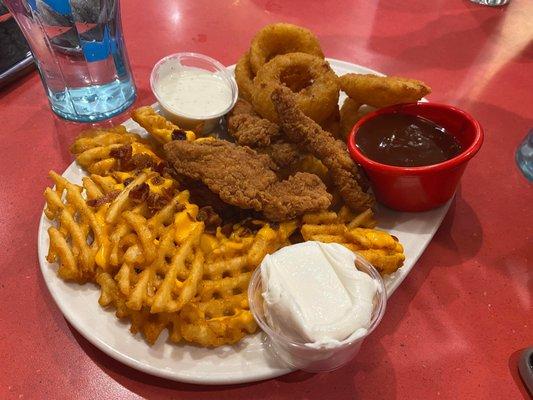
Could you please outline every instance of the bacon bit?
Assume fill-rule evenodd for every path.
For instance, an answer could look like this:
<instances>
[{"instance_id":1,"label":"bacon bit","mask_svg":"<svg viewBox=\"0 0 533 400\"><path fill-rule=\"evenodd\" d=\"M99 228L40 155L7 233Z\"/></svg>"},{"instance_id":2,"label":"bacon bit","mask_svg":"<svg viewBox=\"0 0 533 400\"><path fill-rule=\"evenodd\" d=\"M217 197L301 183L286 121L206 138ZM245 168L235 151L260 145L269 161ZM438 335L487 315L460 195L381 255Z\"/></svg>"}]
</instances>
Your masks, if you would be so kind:
<instances>
[{"instance_id":1,"label":"bacon bit","mask_svg":"<svg viewBox=\"0 0 533 400\"><path fill-rule=\"evenodd\" d=\"M163 178L159 175L155 175L151 180L151 183L156 186L160 185L164 182Z\"/></svg>"},{"instance_id":2,"label":"bacon bit","mask_svg":"<svg viewBox=\"0 0 533 400\"><path fill-rule=\"evenodd\" d=\"M110 156L115 158L122 159L130 159L132 155L132 149L131 145L127 144L120 147L116 148L110 150Z\"/></svg>"},{"instance_id":3,"label":"bacon bit","mask_svg":"<svg viewBox=\"0 0 533 400\"><path fill-rule=\"evenodd\" d=\"M255 232L253 231L247 227L242 227L242 230L241 235L244 236L248 236L253 234Z\"/></svg>"},{"instance_id":4,"label":"bacon bit","mask_svg":"<svg viewBox=\"0 0 533 400\"><path fill-rule=\"evenodd\" d=\"M147 198L147 204L148 208L151 213L154 213L160 210L165 207L168 203L169 199L155 193L150 193Z\"/></svg>"},{"instance_id":5,"label":"bacon bit","mask_svg":"<svg viewBox=\"0 0 533 400\"><path fill-rule=\"evenodd\" d=\"M104 204L112 202L120 193L120 190L113 190L101 197L96 199L88 200L87 203L90 207L95 207L97 208Z\"/></svg>"},{"instance_id":6,"label":"bacon bit","mask_svg":"<svg viewBox=\"0 0 533 400\"><path fill-rule=\"evenodd\" d=\"M169 187L163 187L161 190L163 195L169 199L173 198L175 194L178 189L178 185L177 182L173 181L171 186Z\"/></svg>"},{"instance_id":7,"label":"bacon bit","mask_svg":"<svg viewBox=\"0 0 533 400\"><path fill-rule=\"evenodd\" d=\"M174 140L186 140L186 133L184 130L180 129L175 129L172 133L171 137L173 141Z\"/></svg>"},{"instance_id":8,"label":"bacon bit","mask_svg":"<svg viewBox=\"0 0 533 400\"><path fill-rule=\"evenodd\" d=\"M200 209L196 218L198 222L199 221L203 221L205 225L205 231L208 233L215 233L217 227L221 225L222 220L218 214L214 211L213 207L209 206L205 206Z\"/></svg>"},{"instance_id":9,"label":"bacon bit","mask_svg":"<svg viewBox=\"0 0 533 400\"><path fill-rule=\"evenodd\" d=\"M240 223L240 224L245 230L251 234L252 233L256 233L261 227L262 223L259 221L252 218L247 218L241 222Z\"/></svg>"},{"instance_id":10,"label":"bacon bit","mask_svg":"<svg viewBox=\"0 0 533 400\"><path fill-rule=\"evenodd\" d=\"M233 231L233 224L229 223L223 225L221 229L221 233L225 235L227 237L229 237Z\"/></svg>"},{"instance_id":11,"label":"bacon bit","mask_svg":"<svg viewBox=\"0 0 533 400\"><path fill-rule=\"evenodd\" d=\"M272 221L274 222L269 222L270 227L273 229L279 229L280 225L278 222L276 222Z\"/></svg>"},{"instance_id":12,"label":"bacon bit","mask_svg":"<svg viewBox=\"0 0 533 400\"><path fill-rule=\"evenodd\" d=\"M144 182L134 187L129 193L129 198L133 200L136 203L141 203L147 200L148 197L150 192L149 190L149 186Z\"/></svg>"},{"instance_id":13,"label":"bacon bit","mask_svg":"<svg viewBox=\"0 0 533 400\"><path fill-rule=\"evenodd\" d=\"M166 161L160 161L153 169L153 170L161 175L163 175L164 170L167 165Z\"/></svg>"},{"instance_id":14,"label":"bacon bit","mask_svg":"<svg viewBox=\"0 0 533 400\"><path fill-rule=\"evenodd\" d=\"M130 163L132 156L132 149L131 145L127 144L118 148L112 149L109 153L111 157L116 158L118 162L118 170L128 169L127 167Z\"/></svg>"},{"instance_id":15,"label":"bacon bit","mask_svg":"<svg viewBox=\"0 0 533 400\"><path fill-rule=\"evenodd\" d=\"M133 177L130 177L126 179L123 182L123 183L125 187L129 185L134 179Z\"/></svg>"},{"instance_id":16,"label":"bacon bit","mask_svg":"<svg viewBox=\"0 0 533 400\"><path fill-rule=\"evenodd\" d=\"M141 154L135 154L131 159L131 165L132 169L137 169L142 170L140 169L152 168L156 166L155 162L151 156L147 154L143 153L139 153Z\"/></svg>"}]
</instances>

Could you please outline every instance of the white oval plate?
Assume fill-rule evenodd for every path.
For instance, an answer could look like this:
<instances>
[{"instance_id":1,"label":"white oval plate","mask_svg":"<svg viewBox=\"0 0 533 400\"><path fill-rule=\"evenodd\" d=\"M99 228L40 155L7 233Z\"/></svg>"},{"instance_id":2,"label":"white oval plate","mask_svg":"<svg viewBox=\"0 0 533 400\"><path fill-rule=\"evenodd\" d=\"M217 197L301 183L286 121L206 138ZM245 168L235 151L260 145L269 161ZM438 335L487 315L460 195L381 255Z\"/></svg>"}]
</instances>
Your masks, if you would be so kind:
<instances>
[{"instance_id":1,"label":"white oval plate","mask_svg":"<svg viewBox=\"0 0 533 400\"><path fill-rule=\"evenodd\" d=\"M289 373L293 370L271 357L264 343L262 333L247 337L235 346L224 346L213 350L189 345L177 345L167 342L166 330L152 347L147 345L140 335L133 336L129 331L129 324L119 321L114 315L114 311L105 311L98 305L99 289L93 284L82 285L67 283L58 278L56 274L57 266L46 261L49 242L47 233L50 223L43 214L40 221L38 236L38 255L42 273L48 289L64 316L82 336L109 356L129 366L149 374L182 382L201 384L233 384L251 382L272 378ZM380 207L377 213L379 226L399 238L405 249L406 260L405 265L394 274L385 279L389 297L408 274L431 240L449 208L449 203L442 207L425 213L401 213ZM368 68L329 58L332 68L340 75L351 72L380 74ZM74 161L64 172L62 176L75 183L80 183L85 173ZM131 119L123 123L128 129L140 133L147 133ZM235 66L230 66L229 70L233 71Z\"/></svg>"}]
</instances>

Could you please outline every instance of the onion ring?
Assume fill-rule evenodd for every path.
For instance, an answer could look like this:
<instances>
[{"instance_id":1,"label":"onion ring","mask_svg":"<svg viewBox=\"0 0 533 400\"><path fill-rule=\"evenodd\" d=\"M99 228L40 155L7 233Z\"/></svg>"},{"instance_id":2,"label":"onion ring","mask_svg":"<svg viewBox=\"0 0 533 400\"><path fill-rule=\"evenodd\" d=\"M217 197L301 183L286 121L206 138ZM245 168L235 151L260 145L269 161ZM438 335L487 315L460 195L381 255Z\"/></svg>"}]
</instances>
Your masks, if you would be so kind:
<instances>
[{"instance_id":1,"label":"onion ring","mask_svg":"<svg viewBox=\"0 0 533 400\"><path fill-rule=\"evenodd\" d=\"M239 92L239 96L245 100L251 103L253 88L253 79L255 75L252 70L250 63L249 52L245 52L239 60L235 68L235 76L236 82L238 86Z\"/></svg>"},{"instance_id":2,"label":"onion ring","mask_svg":"<svg viewBox=\"0 0 533 400\"><path fill-rule=\"evenodd\" d=\"M347 139L350 132L353 127L359 119L364 115L360 112L361 104L352 99L348 97L345 100L340 110L340 126L342 139Z\"/></svg>"},{"instance_id":3,"label":"onion ring","mask_svg":"<svg viewBox=\"0 0 533 400\"><path fill-rule=\"evenodd\" d=\"M278 122L278 116L271 99L271 94L275 88L284 85L290 88L296 95L297 106L309 117L319 124L324 121L338 108L339 86L337 77L327 62L319 57L303 53L290 53L284 55L280 55L271 60L260 69L254 80L254 89L252 97L252 103L255 109L262 117L274 122Z\"/></svg>"},{"instance_id":4,"label":"onion ring","mask_svg":"<svg viewBox=\"0 0 533 400\"><path fill-rule=\"evenodd\" d=\"M413 79L391 76L385 77L369 74L360 74L350 73L339 77L341 88L347 95L357 103L364 104L379 108L402 103L416 102L431 92L431 88L420 81Z\"/></svg>"},{"instance_id":5,"label":"onion ring","mask_svg":"<svg viewBox=\"0 0 533 400\"><path fill-rule=\"evenodd\" d=\"M257 33L251 42L250 55L250 62L253 70L256 74L261 67L273 58L278 55L297 52L311 54L321 58L324 58L319 42L316 36L308 29L291 24L285 23L275 23L266 26Z\"/></svg>"}]
</instances>

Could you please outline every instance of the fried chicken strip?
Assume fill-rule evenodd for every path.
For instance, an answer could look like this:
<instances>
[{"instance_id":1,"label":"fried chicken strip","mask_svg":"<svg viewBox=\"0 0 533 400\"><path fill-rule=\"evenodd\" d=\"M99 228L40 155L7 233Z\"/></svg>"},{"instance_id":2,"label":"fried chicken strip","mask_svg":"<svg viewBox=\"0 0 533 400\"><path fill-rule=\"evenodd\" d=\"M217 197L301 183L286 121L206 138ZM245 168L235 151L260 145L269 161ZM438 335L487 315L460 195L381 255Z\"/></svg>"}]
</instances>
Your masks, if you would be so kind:
<instances>
[{"instance_id":1,"label":"fried chicken strip","mask_svg":"<svg viewBox=\"0 0 533 400\"><path fill-rule=\"evenodd\" d=\"M228 117L228 130L230 135L235 138L237 143L244 146L257 147L264 147L270 145L274 140L280 136L279 126L266 119L262 118L255 113L251 105L242 99L239 99L230 113Z\"/></svg>"},{"instance_id":2,"label":"fried chicken strip","mask_svg":"<svg viewBox=\"0 0 533 400\"><path fill-rule=\"evenodd\" d=\"M251 149L218 139L209 139L192 142L186 141L174 141L166 144L164 148L168 159L172 164L177 173L202 182L225 202L246 209L251 209L262 212L269 219L273 221L281 221L291 219L305 213L327 209L331 202L332 196L327 192L323 183L316 175L305 173L298 173L286 180L280 181L275 172L276 167L269 156L258 153Z\"/></svg>"},{"instance_id":3,"label":"fried chicken strip","mask_svg":"<svg viewBox=\"0 0 533 400\"><path fill-rule=\"evenodd\" d=\"M336 139L329 133L325 131L316 123L305 115L298 109L292 92L281 85L272 92L272 99L279 117L280 125L288 139L315 156L328 168L334 184L348 207L356 211L365 209L374 205L374 197L365 192L367 185L359 174L357 166L350 157L344 143Z\"/></svg>"},{"instance_id":4,"label":"fried chicken strip","mask_svg":"<svg viewBox=\"0 0 533 400\"><path fill-rule=\"evenodd\" d=\"M244 100L239 99L234 107L228 116L228 132L235 140L239 145L248 146L261 153L269 155L279 168L286 168L296 163L301 159L301 155L296 146L281 139L282 132L280 130L278 125L270 121L259 116L253 109L252 105Z\"/></svg>"}]
</instances>

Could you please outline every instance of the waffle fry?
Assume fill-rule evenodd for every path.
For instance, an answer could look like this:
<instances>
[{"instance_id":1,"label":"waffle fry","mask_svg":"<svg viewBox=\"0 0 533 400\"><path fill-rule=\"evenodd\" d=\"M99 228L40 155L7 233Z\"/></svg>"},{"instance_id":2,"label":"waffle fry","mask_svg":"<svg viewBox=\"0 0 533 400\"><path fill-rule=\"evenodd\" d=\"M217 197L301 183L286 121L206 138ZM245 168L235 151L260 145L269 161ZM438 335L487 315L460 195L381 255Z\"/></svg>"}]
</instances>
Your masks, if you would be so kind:
<instances>
[{"instance_id":1,"label":"waffle fry","mask_svg":"<svg viewBox=\"0 0 533 400\"><path fill-rule=\"evenodd\" d=\"M272 253L288 243L288 238L297 227L296 222L287 222L274 229L266 224L255 234L242 235L243 231L237 228L230 238L222 238L217 246L206 258L203 270L203 278L198 289L198 301L191 302L184 306L181 315L181 331L184 339L202 346L217 346L235 343L247 334L255 333L257 327L255 321L248 307L247 290L252 271L257 267L266 254Z\"/></svg>"},{"instance_id":2,"label":"waffle fry","mask_svg":"<svg viewBox=\"0 0 533 400\"><path fill-rule=\"evenodd\" d=\"M82 133L75 141L70 149L71 153L75 155L77 163L91 174L106 175L112 171L121 170L123 171L135 169L138 165L145 165L149 163L156 165L162 161L150 146L149 142L138 135L127 132L124 127L118 128L119 127L108 130L92 130Z\"/></svg>"},{"instance_id":3,"label":"waffle fry","mask_svg":"<svg viewBox=\"0 0 533 400\"><path fill-rule=\"evenodd\" d=\"M116 310L116 316L121 319L129 319L131 324L130 327L131 334L141 333L149 344L154 344L158 337L165 329L169 329L169 339L176 344L182 340L180 328L180 320L179 313L166 313L152 314L146 309L138 311L131 310L126 307L126 299L120 292L117 283L109 273L99 273L96 278L96 282L100 286L101 292L99 303L104 308L114 307Z\"/></svg>"},{"instance_id":4,"label":"waffle fry","mask_svg":"<svg viewBox=\"0 0 533 400\"><path fill-rule=\"evenodd\" d=\"M135 265L126 258L115 278L121 291L128 299L126 305L133 310L140 310L145 306L153 313L170 312L179 311L185 303L191 300L194 296L203 271L203 254L198 248L200 236L203 231L203 223L191 220L196 217L189 214L192 205L176 213L173 223L160 238L158 247L153 249L158 255L152 260L147 258L147 252L143 250L143 265ZM191 221L190 228L182 241L178 236L183 226L181 220L184 213ZM138 237L146 236L149 241L154 242L152 232L137 232ZM143 217L139 215L136 223L140 224ZM149 231L147 220L142 225ZM131 217L132 214L125 213L124 218Z\"/></svg>"},{"instance_id":5,"label":"waffle fry","mask_svg":"<svg viewBox=\"0 0 533 400\"><path fill-rule=\"evenodd\" d=\"M135 109L132 113L132 119L140 125L153 137L158 141L163 144L176 139L196 140L196 136L194 132L181 130L178 126L174 124L159 114L151 107L146 106Z\"/></svg>"},{"instance_id":6,"label":"waffle fry","mask_svg":"<svg viewBox=\"0 0 533 400\"><path fill-rule=\"evenodd\" d=\"M359 215L354 216L350 211L343 207L338 214L334 212L324 212L304 215L301 230L302 237L306 240L313 240L328 243L338 243L363 256L383 274L389 274L394 272L403 265L405 258L402 246L397 239L386 232L360 226L372 226L376 223L372 219L371 211L368 210Z\"/></svg>"},{"instance_id":7,"label":"waffle fry","mask_svg":"<svg viewBox=\"0 0 533 400\"><path fill-rule=\"evenodd\" d=\"M64 178L52 171L49 175L55 184L55 190L47 188L44 193L47 203L45 213L48 218L57 223L57 227L51 227L48 231L50 239L50 244L47 259L50 263L59 262L58 275L63 279L82 283L94 280L95 268L95 261L98 252L105 252L109 245L109 240L107 234L107 229L104 223L104 217L107 207L103 207L95 212L87 204L82 195L84 188L71 183ZM91 179L86 179L84 183L87 190L94 195L98 194L95 187L89 183ZM103 269L106 265L100 265Z\"/></svg>"}]
</instances>

